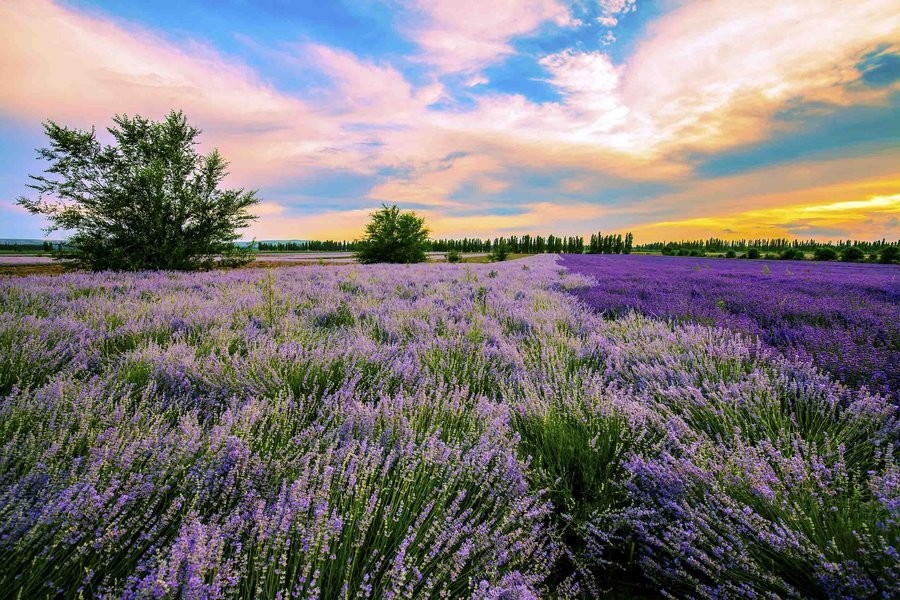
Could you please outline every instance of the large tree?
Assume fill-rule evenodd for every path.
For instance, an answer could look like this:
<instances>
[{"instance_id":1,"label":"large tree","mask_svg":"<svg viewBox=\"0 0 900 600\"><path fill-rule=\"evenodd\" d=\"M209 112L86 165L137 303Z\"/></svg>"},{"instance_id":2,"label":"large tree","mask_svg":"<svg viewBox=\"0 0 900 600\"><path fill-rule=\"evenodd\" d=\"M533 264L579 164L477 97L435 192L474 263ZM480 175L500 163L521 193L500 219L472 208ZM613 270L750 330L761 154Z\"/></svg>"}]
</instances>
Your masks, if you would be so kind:
<instances>
[{"instance_id":1,"label":"large tree","mask_svg":"<svg viewBox=\"0 0 900 600\"><path fill-rule=\"evenodd\" d=\"M370 221L366 227L366 235L360 244L360 248L356 254L360 263L411 263L424 262L426 258L425 250L429 231L424 225L424 219L411 212L402 213L396 205L391 206L383 205L381 209L372 214Z\"/></svg>"},{"instance_id":2,"label":"large tree","mask_svg":"<svg viewBox=\"0 0 900 600\"><path fill-rule=\"evenodd\" d=\"M190 126L182 112L173 110L163 121L155 122L141 117L115 116L115 126L107 129L115 142L107 146L99 142L93 128L89 131L68 128L49 121L43 126L50 141L49 146L38 150L38 156L49 164L43 175L32 175L30 187L38 192L37 199L19 198L18 203L33 213L44 215L51 221L47 231L62 230L73 232L67 241L68 250L61 257L80 266L96 270L177 269L209 268L215 264L240 264L253 258L250 249L237 247L238 231L256 218L247 210L258 202L255 191L218 188L226 173L227 164L216 149L203 156L195 150L200 129Z\"/></svg>"}]
</instances>

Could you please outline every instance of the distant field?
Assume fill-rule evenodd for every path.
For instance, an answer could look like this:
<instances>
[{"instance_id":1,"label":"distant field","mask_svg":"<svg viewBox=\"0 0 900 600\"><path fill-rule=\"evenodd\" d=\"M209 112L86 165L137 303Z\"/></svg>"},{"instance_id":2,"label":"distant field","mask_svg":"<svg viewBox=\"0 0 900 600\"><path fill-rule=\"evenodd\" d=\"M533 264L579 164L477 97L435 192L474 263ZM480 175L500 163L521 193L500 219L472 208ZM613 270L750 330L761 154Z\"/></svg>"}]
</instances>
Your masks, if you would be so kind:
<instances>
[{"instance_id":1,"label":"distant field","mask_svg":"<svg viewBox=\"0 0 900 600\"><path fill-rule=\"evenodd\" d=\"M8 253L0 253L0 265L15 265L38 264L47 264L55 262L50 255L38 254Z\"/></svg>"},{"instance_id":2,"label":"distant field","mask_svg":"<svg viewBox=\"0 0 900 600\"><path fill-rule=\"evenodd\" d=\"M641 256L564 255L560 262L571 271L596 278L598 285L576 292L589 306L607 315L620 315L632 311L658 318L723 327L758 338L767 346L801 359L809 359L842 381L855 385L866 385L875 391L892 394L900 393L900 266L894 265Z\"/></svg>"},{"instance_id":3,"label":"distant field","mask_svg":"<svg viewBox=\"0 0 900 600\"><path fill-rule=\"evenodd\" d=\"M346 252L264 252L257 255L256 261L271 263L283 263L316 262L323 261L331 263L348 263L355 262L352 253ZM50 254L0 253L0 265L36 265L49 264L55 262ZM487 256L487 253L462 253L461 255L465 260L476 259ZM446 256L446 252L428 252L428 258L434 260L439 260Z\"/></svg>"}]
</instances>

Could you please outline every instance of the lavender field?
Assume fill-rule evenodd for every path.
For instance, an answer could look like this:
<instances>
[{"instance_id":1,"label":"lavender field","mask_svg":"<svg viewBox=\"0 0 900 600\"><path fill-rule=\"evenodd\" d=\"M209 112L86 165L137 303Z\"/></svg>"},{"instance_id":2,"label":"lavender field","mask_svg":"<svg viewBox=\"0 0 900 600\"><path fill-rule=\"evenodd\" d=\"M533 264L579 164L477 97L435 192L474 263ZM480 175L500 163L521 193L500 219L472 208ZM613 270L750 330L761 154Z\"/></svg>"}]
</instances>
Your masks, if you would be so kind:
<instances>
[{"instance_id":1,"label":"lavender field","mask_svg":"<svg viewBox=\"0 0 900 600\"><path fill-rule=\"evenodd\" d=\"M842 382L890 395L900 392L900 269L895 265L751 260L693 259L659 256L620 256L610 257L563 255L562 264L572 271L595 277L599 284L576 292L587 304L611 317L632 311L664 319L722 327L762 340L766 345L796 358L810 360Z\"/></svg>"},{"instance_id":2,"label":"lavender field","mask_svg":"<svg viewBox=\"0 0 900 600\"><path fill-rule=\"evenodd\" d=\"M213 598L536 598L540 597L803 598L893 598L900 575L900 472L897 465L898 286L894 268L773 264L765 275L761 264L630 257L557 257L546 255L498 264L458 265L288 267L199 273L73 274L0 280L0 591L2 597Z\"/></svg>"}]
</instances>

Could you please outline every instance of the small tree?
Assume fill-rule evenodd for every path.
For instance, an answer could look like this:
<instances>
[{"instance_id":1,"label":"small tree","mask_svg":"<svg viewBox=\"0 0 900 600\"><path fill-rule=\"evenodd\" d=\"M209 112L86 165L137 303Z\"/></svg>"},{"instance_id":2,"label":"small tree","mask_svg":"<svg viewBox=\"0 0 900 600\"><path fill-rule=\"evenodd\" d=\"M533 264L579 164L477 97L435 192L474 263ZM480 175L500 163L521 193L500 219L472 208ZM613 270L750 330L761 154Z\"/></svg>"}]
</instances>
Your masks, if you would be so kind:
<instances>
[{"instance_id":1,"label":"small tree","mask_svg":"<svg viewBox=\"0 0 900 600\"><path fill-rule=\"evenodd\" d=\"M459 252L455 249L451 249L451 250L447 252L446 258L447 262L452 263L457 263L461 262L462 258Z\"/></svg>"},{"instance_id":2,"label":"small tree","mask_svg":"<svg viewBox=\"0 0 900 600\"><path fill-rule=\"evenodd\" d=\"M19 198L18 203L34 214L46 215L51 223L46 231L63 230L74 231L59 258L93 270L182 269L209 268L215 263L238 264L252 259L252 249L235 247L237 231L256 218L247 211L258 202L253 191L219 189L219 184L226 174L227 163L216 150L204 156L197 153L195 148L200 130L189 125L181 112L172 111L163 121L157 123L141 117L115 116L115 126L108 129L116 143L103 146L96 138L94 128L90 132L60 126L50 120L43 125L51 145L38 150L38 157L50 163L45 176L31 176L29 187L38 192L38 199Z\"/></svg>"},{"instance_id":3,"label":"small tree","mask_svg":"<svg viewBox=\"0 0 900 600\"><path fill-rule=\"evenodd\" d=\"M814 251L814 256L815 260L820 261L832 261L837 260L838 256L837 251L833 247L827 246L819 246Z\"/></svg>"},{"instance_id":4,"label":"small tree","mask_svg":"<svg viewBox=\"0 0 900 600\"><path fill-rule=\"evenodd\" d=\"M749 259L759 259L760 257L760 251L756 248L751 248L746 252L746 257Z\"/></svg>"},{"instance_id":5,"label":"small tree","mask_svg":"<svg viewBox=\"0 0 900 600\"><path fill-rule=\"evenodd\" d=\"M489 260L492 262L502 262L506 260L509 253L509 249L506 243L501 243L494 246L494 247L489 255Z\"/></svg>"},{"instance_id":6,"label":"small tree","mask_svg":"<svg viewBox=\"0 0 900 600\"><path fill-rule=\"evenodd\" d=\"M852 262L864 260L865 254L862 249L856 246L847 246L841 253L841 260L847 262Z\"/></svg>"},{"instance_id":7,"label":"small tree","mask_svg":"<svg viewBox=\"0 0 900 600\"><path fill-rule=\"evenodd\" d=\"M366 227L366 236L360 243L356 256L359 262L366 264L377 263L417 263L426 261L425 249L429 231L424 225L424 219L412 212L402 213L396 205L391 206L383 205L381 209L371 214L371 218Z\"/></svg>"},{"instance_id":8,"label":"small tree","mask_svg":"<svg viewBox=\"0 0 900 600\"><path fill-rule=\"evenodd\" d=\"M881 249L879 256L879 262L886 264L896 263L896 262L900 261L900 246L895 246L886 246Z\"/></svg>"}]
</instances>

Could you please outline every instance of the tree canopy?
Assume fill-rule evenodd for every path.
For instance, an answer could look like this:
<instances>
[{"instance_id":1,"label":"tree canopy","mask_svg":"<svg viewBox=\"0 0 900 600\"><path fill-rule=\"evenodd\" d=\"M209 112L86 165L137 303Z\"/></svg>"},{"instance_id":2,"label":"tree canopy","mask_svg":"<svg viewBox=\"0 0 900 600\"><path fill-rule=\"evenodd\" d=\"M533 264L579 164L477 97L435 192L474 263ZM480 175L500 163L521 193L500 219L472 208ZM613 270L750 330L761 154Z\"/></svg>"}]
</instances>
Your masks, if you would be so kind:
<instances>
[{"instance_id":1,"label":"tree canopy","mask_svg":"<svg viewBox=\"0 0 900 600\"><path fill-rule=\"evenodd\" d=\"M426 249L429 232L424 223L424 219L411 212L401 212L397 206L382 205L381 209L371 214L370 222L366 225L366 235L360 243L356 254L358 261L365 264L374 263L411 263L424 262L426 258Z\"/></svg>"},{"instance_id":2,"label":"tree canopy","mask_svg":"<svg viewBox=\"0 0 900 600\"><path fill-rule=\"evenodd\" d=\"M227 173L227 163L216 149L203 156L196 151L200 130L189 125L182 111L173 111L159 123L139 116L114 116L114 126L107 130L115 142L107 146L99 142L93 128L89 131L67 128L48 120L43 126L50 141L49 146L38 150L38 157L49 163L43 175L32 175L30 187L38 192L38 199L19 198L18 203L34 214L44 215L51 221L47 231L60 230L73 232L61 257L80 266L96 270L181 269L209 268L215 264L238 264L252 259L251 249L237 247L238 231L255 219L247 210L258 202L255 191L240 189L220 189L219 185Z\"/></svg>"}]
</instances>

